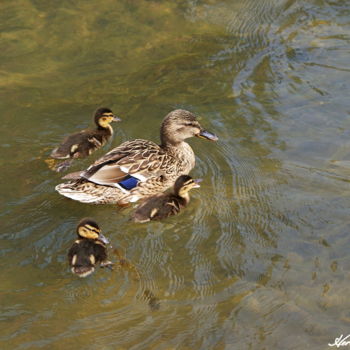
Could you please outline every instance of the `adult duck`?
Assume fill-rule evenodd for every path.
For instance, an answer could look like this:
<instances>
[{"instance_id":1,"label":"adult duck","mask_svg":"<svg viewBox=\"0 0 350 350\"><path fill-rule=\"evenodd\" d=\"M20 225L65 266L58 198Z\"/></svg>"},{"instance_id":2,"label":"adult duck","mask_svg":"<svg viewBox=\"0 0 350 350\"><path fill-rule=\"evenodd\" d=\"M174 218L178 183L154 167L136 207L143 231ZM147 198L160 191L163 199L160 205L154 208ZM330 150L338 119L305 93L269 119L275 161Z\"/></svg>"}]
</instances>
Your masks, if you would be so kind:
<instances>
[{"instance_id":1,"label":"adult duck","mask_svg":"<svg viewBox=\"0 0 350 350\"><path fill-rule=\"evenodd\" d=\"M179 109L171 112L165 117L162 123L160 132L161 144L158 145L151 141L140 139L125 142L112 150L98 160L85 171L78 174L73 181L56 186L56 190L62 195L81 202L94 204L117 203L122 205L163 192L168 188L174 185L175 180L182 174L188 174L193 168L195 164L195 155L189 144L184 141L194 136L214 141L218 140L217 136L203 129L194 115L188 111Z\"/></svg>"}]
</instances>

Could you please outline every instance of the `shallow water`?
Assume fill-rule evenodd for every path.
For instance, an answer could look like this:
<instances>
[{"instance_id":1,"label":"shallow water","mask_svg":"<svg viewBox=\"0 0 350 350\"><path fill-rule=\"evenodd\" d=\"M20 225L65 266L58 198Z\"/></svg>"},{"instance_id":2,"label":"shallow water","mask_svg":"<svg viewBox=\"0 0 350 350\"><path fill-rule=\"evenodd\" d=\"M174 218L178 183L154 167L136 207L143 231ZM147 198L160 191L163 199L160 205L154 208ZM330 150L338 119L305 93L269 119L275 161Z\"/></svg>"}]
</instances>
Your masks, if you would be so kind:
<instances>
[{"instance_id":1,"label":"shallow water","mask_svg":"<svg viewBox=\"0 0 350 350\"><path fill-rule=\"evenodd\" d=\"M13 0L0 3L0 57L1 122L0 135L1 159L1 310L0 349L11 349L291 349L327 349L337 336L350 334L349 270L350 266L349 249L350 114L349 83L350 4L343 0L148 1L63 1ZM52 172L45 162L50 152L65 135L91 125L91 113L100 105L110 106L124 121L115 126L115 137L111 145L74 165L72 171L83 169L110 147L128 139L140 137L157 141L161 119L172 109L185 108L201 116L201 123L220 137L217 145L198 139L189 141L198 157L193 176L204 178L202 188L194 191L190 206L178 216L160 223L136 225L128 221L131 209L118 210L115 206L91 206L68 200L55 193L54 186L61 182L60 175ZM88 279L77 279L68 271L66 252L73 240L76 221L85 216L94 217L115 246L119 246L139 271L139 280L132 270L98 271ZM151 291L159 308L151 306L146 291Z\"/></svg>"}]
</instances>

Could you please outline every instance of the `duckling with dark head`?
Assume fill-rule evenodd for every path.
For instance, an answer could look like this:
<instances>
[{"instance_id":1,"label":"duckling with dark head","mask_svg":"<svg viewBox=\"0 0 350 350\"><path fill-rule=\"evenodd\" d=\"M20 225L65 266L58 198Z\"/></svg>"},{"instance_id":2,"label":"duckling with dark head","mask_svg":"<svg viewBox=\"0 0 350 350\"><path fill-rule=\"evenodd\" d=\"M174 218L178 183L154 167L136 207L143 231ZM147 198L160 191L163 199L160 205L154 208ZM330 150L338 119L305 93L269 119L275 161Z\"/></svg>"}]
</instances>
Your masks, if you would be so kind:
<instances>
[{"instance_id":1,"label":"duckling with dark head","mask_svg":"<svg viewBox=\"0 0 350 350\"><path fill-rule=\"evenodd\" d=\"M190 200L189 192L191 189L200 187L199 183L202 179L192 179L192 177L187 175L181 175L176 181L174 185L174 193L167 194L163 194L151 197L137 208L132 217L135 222L143 223L152 220L160 220L176 214L180 212L180 210L187 206Z\"/></svg>"},{"instance_id":2,"label":"duckling with dark head","mask_svg":"<svg viewBox=\"0 0 350 350\"><path fill-rule=\"evenodd\" d=\"M68 256L69 264L73 273L80 277L85 277L93 273L97 264L100 264L101 267L110 267L114 264L107 260L107 250L106 246L109 242L107 238L102 235L99 225L92 219L88 218L84 218L79 223L77 227L77 232L78 238L71 247L68 252Z\"/></svg>"},{"instance_id":3,"label":"duckling with dark head","mask_svg":"<svg viewBox=\"0 0 350 350\"><path fill-rule=\"evenodd\" d=\"M94 115L94 121L96 125L96 129L87 129L70 135L65 138L59 146L52 151L50 156L55 159L70 159L55 166L55 170L58 172L65 170L71 165L73 159L88 157L92 152L101 147L108 141L113 134L113 129L110 124L114 121L118 121L122 120L114 115L111 109L107 108L98 108Z\"/></svg>"}]
</instances>

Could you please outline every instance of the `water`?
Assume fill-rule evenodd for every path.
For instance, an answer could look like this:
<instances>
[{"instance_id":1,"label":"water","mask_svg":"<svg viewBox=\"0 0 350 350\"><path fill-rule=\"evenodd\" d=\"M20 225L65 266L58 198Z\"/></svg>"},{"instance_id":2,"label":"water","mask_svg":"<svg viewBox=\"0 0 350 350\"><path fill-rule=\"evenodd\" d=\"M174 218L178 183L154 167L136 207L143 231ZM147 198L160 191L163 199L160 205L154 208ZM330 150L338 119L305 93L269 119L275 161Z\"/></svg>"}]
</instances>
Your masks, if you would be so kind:
<instances>
[{"instance_id":1,"label":"water","mask_svg":"<svg viewBox=\"0 0 350 350\"><path fill-rule=\"evenodd\" d=\"M350 4L342 0L148 1L63 1L13 0L0 3L0 57L1 123L0 135L1 193L1 310L0 349L7 349L233 349L326 349L335 338L349 333L349 233L350 129L349 70ZM197 156L197 164L192 175L204 178L201 189L193 191L191 205L178 216L160 223L136 225L128 221L131 209L118 209L114 206L91 206L68 200L56 194L53 187L62 181L45 163L49 153L65 135L91 125L91 113L100 105L109 107L124 120L115 126L114 146L125 140L140 137L157 141L161 119L172 109L185 108L201 116L201 124L219 136L220 141L216 144L197 139L189 140ZM99 271L89 278L80 281L71 274L66 263L66 253L75 237L74 231L78 220L85 216L94 217L115 246L119 246L141 274L139 280L131 270ZM86 160L76 162L71 171L82 169L105 152L105 147ZM153 294L159 308L151 306L146 290Z\"/></svg>"}]
</instances>

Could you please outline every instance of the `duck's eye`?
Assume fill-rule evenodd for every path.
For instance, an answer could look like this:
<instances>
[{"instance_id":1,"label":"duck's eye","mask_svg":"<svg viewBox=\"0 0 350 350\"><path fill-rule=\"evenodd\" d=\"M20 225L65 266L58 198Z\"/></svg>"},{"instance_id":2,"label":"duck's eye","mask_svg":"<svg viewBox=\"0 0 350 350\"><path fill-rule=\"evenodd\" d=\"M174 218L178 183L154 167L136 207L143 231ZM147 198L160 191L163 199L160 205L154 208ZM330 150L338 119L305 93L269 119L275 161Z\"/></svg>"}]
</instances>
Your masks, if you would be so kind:
<instances>
[{"instance_id":1,"label":"duck's eye","mask_svg":"<svg viewBox=\"0 0 350 350\"><path fill-rule=\"evenodd\" d=\"M190 122L188 122L184 124L186 127L197 128L198 128L198 125L197 124Z\"/></svg>"},{"instance_id":2,"label":"duck's eye","mask_svg":"<svg viewBox=\"0 0 350 350\"><path fill-rule=\"evenodd\" d=\"M80 227L79 230L81 236L85 237L88 233L89 231L84 227Z\"/></svg>"},{"instance_id":3,"label":"duck's eye","mask_svg":"<svg viewBox=\"0 0 350 350\"><path fill-rule=\"evenodd\" d=\"M106 121L108 119L105 117L100 118L103 120L101 121Z\"/></svg>"}]
</instances>

